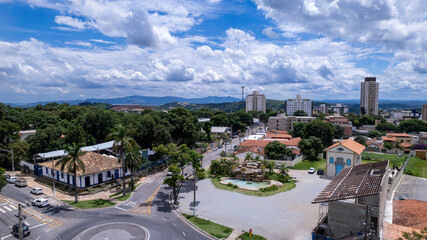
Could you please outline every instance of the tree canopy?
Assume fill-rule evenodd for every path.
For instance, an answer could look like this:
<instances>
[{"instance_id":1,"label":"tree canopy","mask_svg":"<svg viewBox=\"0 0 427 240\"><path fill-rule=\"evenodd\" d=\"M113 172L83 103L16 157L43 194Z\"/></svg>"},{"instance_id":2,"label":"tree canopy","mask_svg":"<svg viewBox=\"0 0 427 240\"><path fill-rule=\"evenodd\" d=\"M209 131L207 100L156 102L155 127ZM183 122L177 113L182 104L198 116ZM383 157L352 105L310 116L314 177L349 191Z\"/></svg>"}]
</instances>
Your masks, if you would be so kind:
<instances>
[{"instance_id":1,"label":"tree canopy","mask_svg":"<svg viewBox=\"0 0 427 240\"><path fill-rule=\"evenodd\" d=\"M264 150L266 155L268 159L281 160L285 159L287 157L291 157L295 156L295 155L290 148L287 148L286 145L283 144L277 141L272 141L265 146Z\"/></svg>"},{"instance_id":2,"label":"tree canopy","mask_svg":"<svg viewBox=\"0 0 427 240\"><path fill-rule=\"evenodd\" d=\"M301 150L304 156L306 156L310 161L314 161L318 159L318 155L323 152L324 146L321 139L317 137L313 136L308 137L310 138L304 139L303 139L299 142L298 146Z\"/></svg>"}]
</instances>

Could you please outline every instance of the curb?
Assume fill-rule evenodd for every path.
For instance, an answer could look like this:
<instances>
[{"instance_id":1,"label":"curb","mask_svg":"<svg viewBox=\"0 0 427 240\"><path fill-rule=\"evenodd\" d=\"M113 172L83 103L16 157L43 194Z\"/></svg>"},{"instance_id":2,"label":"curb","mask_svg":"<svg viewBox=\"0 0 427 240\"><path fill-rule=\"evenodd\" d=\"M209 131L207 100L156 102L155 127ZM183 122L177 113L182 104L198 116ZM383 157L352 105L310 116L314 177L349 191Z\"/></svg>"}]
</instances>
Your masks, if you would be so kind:
<instances>
[{"instance_id":1,"label":"curb","mask_svg":"<svg viewBox=\"0 0 427 240\"><path fill-rule=\"evenodd\" d=\"M176 208L174 204L172 203L172 199L171 192L169 192L169 203L172 208L179 218L185 222L192 228L201 234L208 238L209 238L213 240L217 240L219 239L215 237L206 232L199 228L186 218L179 213Z\"/></svg>"},{"instance_id":2,"label":"curb","mask_svg":"<svg viewBox=\"0 0 427 240\"><path fill-rule=\"evenodd\" d=\"M43 215L45 214L40 215L38 214L42 214L30 208L25 208L28 206L25 204L23 204L19 202L10 200L11 199L2 197L2 200L17 208L18 208L18 204L20 204L24 206L24 207L22 210L22 211L27 213L27 214L31 215L36 218L49 223L53 222L53 221L50 217Z\"/></svg>"}]
</instances>

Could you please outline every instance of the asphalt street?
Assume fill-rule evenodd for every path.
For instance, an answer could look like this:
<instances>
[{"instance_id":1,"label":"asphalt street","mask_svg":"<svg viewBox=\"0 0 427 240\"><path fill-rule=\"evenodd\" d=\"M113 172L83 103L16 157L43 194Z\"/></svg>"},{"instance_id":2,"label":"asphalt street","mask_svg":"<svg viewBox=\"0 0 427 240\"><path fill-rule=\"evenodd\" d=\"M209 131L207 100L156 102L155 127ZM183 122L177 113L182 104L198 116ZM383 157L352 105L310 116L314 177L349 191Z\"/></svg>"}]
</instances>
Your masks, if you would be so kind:
<instances>
[{"instance_id":1,"label":"asphalt street","mask_svg":"<svg viewBox=\"0 0 427 240\"><path fill-rule=\"evenodd\" d=\"M188 224L172 208L169 203L170 188L163 183L166 173L159 173L149 177L138 188L128 200L117 206L99 209L78 210L60 202L50 199L52 206L47 208L27 207L34 216L27 214L26 220L30 225L32 234L25 239L71 239L117 239L117 233L121 233L124 237L133 235L141 239L157 239L162 240L179 239L211 239ZM2 189L1 197L7 201L1 202L0 209L0 239L15 239L10 233L10 226L17 222L17 218L13 216L18 212L12 206L16 207L19 202L26 204L36 197L29 192L30 188L18 188L10 183ZM106 228L110 224L116 226L115 231L111 231ZM89 235L78 235L84 232ZM9 204L8 200L16 205ZM144 229L148 231L139 231Z\"/></svg>"}]
</instances>

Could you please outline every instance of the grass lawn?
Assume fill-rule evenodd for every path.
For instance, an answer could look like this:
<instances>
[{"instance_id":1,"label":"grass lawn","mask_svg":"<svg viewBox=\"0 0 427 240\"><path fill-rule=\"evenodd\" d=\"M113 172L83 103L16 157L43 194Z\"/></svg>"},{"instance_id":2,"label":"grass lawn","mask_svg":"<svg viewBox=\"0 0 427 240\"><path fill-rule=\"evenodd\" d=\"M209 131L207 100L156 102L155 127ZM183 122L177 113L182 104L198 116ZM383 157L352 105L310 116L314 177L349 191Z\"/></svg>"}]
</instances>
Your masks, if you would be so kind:
<instances>
[{"instance_id":1,"label":"grass lawn","mask_svg":"<svg viewBox=\"0 0 427 240\"><path fill-rule=\"evenodd\" d=\"M129 192L124 196L115 197L114 199L121 201L125 201L131 196L132 192ZM122 193L123 192L119 193L122 194Z\"/></svg>"},{"instance_id":2,"label":"grass lawn","mask_svg":"<svg viewBox=\"0 0 427 240\"><path fill-rule=\"evenodd\" d=\"M292 167L288 167L291 169L300 170L308 170L312 167L313 167L317 169L321 169L325 170L326 168L326 159L321 159L317 161L311 161L305 160L301 162L296 164L296 165Z\"/></svg>"},{"instance_id":3,"label":"grass lawn","mask_svg":"<svg viewBox=\"0 0 427 240\"><path fill-rule=\"evenodd\" d=\"M242 240L267 240L267 239L261 236L252 234L252 237L249 237L249 233L247 232L245 232L238 237L238 238Z\"/></svg>"},{"instance_id":4,"label":"grass lawn","mask_svg":"<svg viewBox=\"0 0 427 240\"><path fill-rule=\"evenodd\" d=\"M206 232L215 237L220 239L222 238L226 238L232 233L233 229L207 220L196 217L191 216L191 215L184 214L182 215L188 219L188 220L201 229Z\"/></svg>"},{"instance_id":5,"label":"grass lawn","mask_svg":"<svg viewBox=\"0 0 427 240\"><path fill-rule=\"evenodd\" d=\"M101 199L98 199L94 200L79 201L76 203L75 204L73 200L62 200L65 202L73 206L81 209L100 208L113 206L116 205L112 202L108 200Z\"/></svg>"},{"instance_id":6,"label":"grass lawn","mask_svg":"<svg viewBox=\"0 0 427 240\"><path fill-rule=\"evenodd\" d=\"M284 183L283 186L278 187L278 189L274 191L260 192L262 191L254 191L246 190L238 188L233 188L235 187L225 185L220 183L220 179L216 178L211 178L213 185L219 189L224 190L236 192L247 195L253 196L264 197L274 195L278 193L288 191L296 187L294 181L288 182L289 183Z\"/></svg>"},{"instance_id":7,"label":"grass lawn","mask_svg":"<svg viewBox=\"0 0 427 240\"><path fill-rule=\"evenodd\" d=\"M413 173L412 175L419 177L427 178L427 160L423 160L417 157L412 157L406 169L405 168L405 173L410 174L408 173ZM406 171L410 166L411 172L407 173L407 171Z\"/></svg>"}]
</instances>

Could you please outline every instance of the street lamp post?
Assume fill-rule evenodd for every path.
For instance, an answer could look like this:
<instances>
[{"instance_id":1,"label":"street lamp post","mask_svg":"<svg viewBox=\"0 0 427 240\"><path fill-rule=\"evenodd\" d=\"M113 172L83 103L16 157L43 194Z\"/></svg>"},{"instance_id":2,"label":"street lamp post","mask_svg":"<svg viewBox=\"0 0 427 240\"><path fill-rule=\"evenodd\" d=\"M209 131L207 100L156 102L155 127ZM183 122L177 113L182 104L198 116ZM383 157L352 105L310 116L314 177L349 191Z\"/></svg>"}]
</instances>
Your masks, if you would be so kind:
<instances>
[{"instance_id":1,"label":"street lamp post","mask_svg":"<svg viewBox=\"0 0 427 240\"><path fill-rule=\"evenodd\" d=\"M196 176L196 170L194 167L193 181L194 179L194 190L193 188L194 193L193 206L193 215L195 218L196 214L196 179L197 181Z\"/></svg>"}]
</instances>

